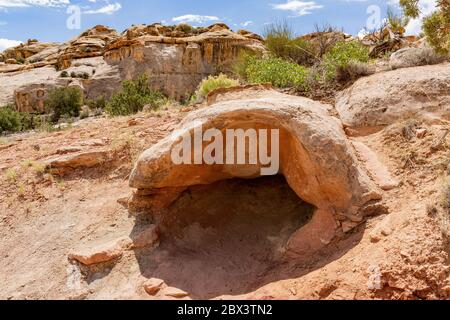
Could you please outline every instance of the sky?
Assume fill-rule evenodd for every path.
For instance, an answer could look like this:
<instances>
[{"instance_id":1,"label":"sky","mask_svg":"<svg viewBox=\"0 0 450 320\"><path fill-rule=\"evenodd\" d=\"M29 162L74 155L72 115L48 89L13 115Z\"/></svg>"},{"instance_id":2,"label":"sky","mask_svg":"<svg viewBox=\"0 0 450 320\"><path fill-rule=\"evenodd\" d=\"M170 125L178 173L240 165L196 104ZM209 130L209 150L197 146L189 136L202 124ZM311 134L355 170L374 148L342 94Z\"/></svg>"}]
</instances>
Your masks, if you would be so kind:
<instances>
[{"instance_id":1,"label":"sky","mask_svg":"<svg viewBox=\"0 0 450 320\"><path fill-rule=\"evenodd\" d=\"M230 0L226 1L222 0L0 0L0 51L30 39L36 39L46 42L52 41L63 42L77 36L90 27L100 24L110 26L121 32L132 25L159 22L170 25L186 22L195 26L206 26L218 22L223 22L229 25L233 30L246 29L261 34L266 26L274 22L287 21L298 35L314 31L314 24L322 25L327 24L341 28L348 33L356 35L364 28L371 29L385 17L388 7L398 11L398 0ZM436 0L420 0L423 16L435 10ZM410 21L408 28L408 34L417 34L421 27L421 19Z\"/></svg>"}]
</instances>

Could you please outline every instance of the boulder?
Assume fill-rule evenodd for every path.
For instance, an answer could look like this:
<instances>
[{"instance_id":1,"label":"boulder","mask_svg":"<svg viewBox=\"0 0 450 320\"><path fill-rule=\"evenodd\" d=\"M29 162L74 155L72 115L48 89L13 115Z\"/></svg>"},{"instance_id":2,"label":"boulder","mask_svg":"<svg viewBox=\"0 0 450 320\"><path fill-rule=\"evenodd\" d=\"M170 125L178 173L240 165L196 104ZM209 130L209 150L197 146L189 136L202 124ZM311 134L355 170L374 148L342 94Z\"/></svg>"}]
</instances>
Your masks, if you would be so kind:
<instances>
[{"instance_id":1,"label":"boulder","mask_svg":"<svg viewBox=\"0 0 450 320\"><path fill-rule=\"evenodd\" d=\"M358 135L375 132L399 120L407 119L411 117L422 117L430 114L446 119L450 118L450 62L438 65L409 68L379 73L360 79L349 88L338 94L336 100L336 108L344 125L349 129L347 133Z\"/></svg>"},{"instance_id":2,"label":"boulder","mask_svg":"<svg viewBox=\"0 0 450 320\"><path fill-rule=\"evenodd\" d=\"M107 150L97 150L95 151L83 151L67 155L57 156L53 158L49 159L45 161L45 166L48 171L54 174L65 174L77 169L82 168L90 168L104 163L111 160L112 156L111 151Z\"/></svg>"},{"instance_id":3,"label":"boulder","mask_svg":"<svg viewBox=\"0 0 450 320\"><path fill-rule=\"evenodd\" d=\"M148 196L149 210L160 210L156 205L169 205L174 200L166 194L173 193L175 198L186 188L196 185L206 185L222 180L234 178L252 179L262 175L261 170L264 166L259 161L255 164L237 165L230 164L196 165L185 164L175 165L172 160L171 153L183 137L197 130L214 128L223 132L228 129L278 129L280 136L280 169L278 173L284 175L289 185L300 198L316 207L319 215L314 221L332 220L334 223L319 224L305 234L316 233L320 226L324 228L321 232L330 242L335 234L335 230L339 220L364 221L366 205L381 199L380 193L361 167L339 120L329 115L329 106L305 98L286 95L268 89L265 94L258 97L221 102L194 112L187 116L175 133L159 142L141 155L130 177L130 186L138 189L140 205L142 206L142 197ZM317 237L314 248L323 246L324 242ZM156 201L160 193L169 201Z\"/></svg>"},{"instance_id":4,"label":"boulder","mask_svg":"<svg viewBox=\"0 0 450 320\"><path fill-rule=\"evenodd\" d=\"M165 284L164 280L152 278L144 282L143 286L146 293L152 296L156 295L165 285Z\"/></svg>"},{"instance_id":5,"label":"boulder","mask_svg":"<svg viewBox=\"0 0 450 320\"><path fill-rule=\"evenodd\" d=\"M110 262L120 258L124 254L122 253L131 247L132 243L131 239L126 237L92 248L86 249L76 253L70 253L68 258L72 261L76 261L86 266L90 266L98 264Z\"/></svg>"},{"instance_id":6,"label":"boulder","mask_svg":"<svg viewBox=\"0 0 450 320\"><path fill-rule=\"evenodd\" d=\"M426 65L430 65L442 63L450 60L450 56L441 56L436 54L433 49L428 46L423 47L409 47L403 48L397 51L391 55L389 63L391 68L394 69L405 68Z\"/></svg>"}]
</instances>

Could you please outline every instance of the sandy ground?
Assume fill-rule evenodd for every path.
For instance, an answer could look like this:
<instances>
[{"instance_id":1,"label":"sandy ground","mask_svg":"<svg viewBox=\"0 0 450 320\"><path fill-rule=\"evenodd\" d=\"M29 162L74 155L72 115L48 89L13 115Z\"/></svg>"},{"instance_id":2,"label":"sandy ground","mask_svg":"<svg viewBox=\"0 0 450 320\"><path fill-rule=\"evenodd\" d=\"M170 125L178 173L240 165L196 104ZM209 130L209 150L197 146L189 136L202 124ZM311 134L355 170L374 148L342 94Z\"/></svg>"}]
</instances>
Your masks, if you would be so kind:
<instances>
[{"instance_id":1,"label":"sandy ground","mask_svg":"<svg viewBox=\"0 0 450 320\"><path fill-rule=\"evenodd\" d=\"M368 145L401 183L397 188L383 194L390 215L374 217L352 232L342 241L332 244L309 261L286 261L281 258L283 245L292 231L308 221L311 208L295 196L281 176L247 182L236 180L218 183L211 186L190 188L171 209L175 219L168 221L159 248L127 251L117 262L82 270L68 261L68 254L132 234L137 225L146 224L145 217L132 218L118 200L130 195L127 178L138 154L169 133L184 115L176 111L164 111L157 114L144 114L133 117L86 119L63 131L51 133L29 133L0 139L0 299L169 299L163 291L152 298L143 290L143 282L150 278L162 278L167 285L187 292L190 299L442 299L450 298L449 246L443 234L450 231L447 214L441 206L444 172L448 164L448 145L435 150L434 146L448 126L419 123L415 129L426 129L425 137L405 138L404 130L409 124L399 124L372 135L355 139ZM102 148L114 151L114 160L89 169L77 169L63 177L47 174L43 171L43 162L61 153L70 152L70 147L87 152Z\"/></svg>"}]
</instances>

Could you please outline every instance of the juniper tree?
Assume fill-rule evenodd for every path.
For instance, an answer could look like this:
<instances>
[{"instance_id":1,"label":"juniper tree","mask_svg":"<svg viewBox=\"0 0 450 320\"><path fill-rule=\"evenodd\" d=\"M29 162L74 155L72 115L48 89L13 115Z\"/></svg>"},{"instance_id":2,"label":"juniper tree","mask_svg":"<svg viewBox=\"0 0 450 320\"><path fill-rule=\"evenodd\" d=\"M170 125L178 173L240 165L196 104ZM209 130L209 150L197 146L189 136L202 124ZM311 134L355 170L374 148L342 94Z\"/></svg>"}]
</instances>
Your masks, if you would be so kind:
<instances>
[{"instance_id":1,"label":"juniper tree","mask_svg":"<svg viewBox=\"0 0 450 320\"><path fill-rule=\"evenodd\" d=\"M448 54L450 51L450 0L437 0L437 4L438 10L423 19L423 29L424 33L427 37L429 44L434 48L437 53L444 54ZM400 0L400 4L402 7L406 16L413 18L418 18L420 14L419 0Z\"/></svg>"}]
</instances>

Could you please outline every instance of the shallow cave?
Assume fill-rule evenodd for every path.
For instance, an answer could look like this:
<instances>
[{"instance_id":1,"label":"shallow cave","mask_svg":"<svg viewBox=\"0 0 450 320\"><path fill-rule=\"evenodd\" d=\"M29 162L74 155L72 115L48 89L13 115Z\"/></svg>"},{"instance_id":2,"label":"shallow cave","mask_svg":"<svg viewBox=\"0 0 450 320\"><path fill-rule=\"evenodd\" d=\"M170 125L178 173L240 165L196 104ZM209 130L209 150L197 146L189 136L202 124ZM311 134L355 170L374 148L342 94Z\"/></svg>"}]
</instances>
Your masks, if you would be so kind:
<instances>
[{"instance_id":1,"label":"shallow cave","mask_svg":"<svg viewBox=\"0 0 450 320\"><path fill-rule=\"evenodd\" d=\"M291 189L283 176L273 176L250 180L236 179L222 181L209 185L189 187L170 207L158 222L161 230L161 246L153 251L138 253L138 259L144 277L164 279L167 284L187 291L195 298L212 298L223 295L233 295L247 293L258 288L266 275L273 274L283 261L284 248L292 234L310 221L316 208L305 202Z\"/></svg>"}]
</instances>

